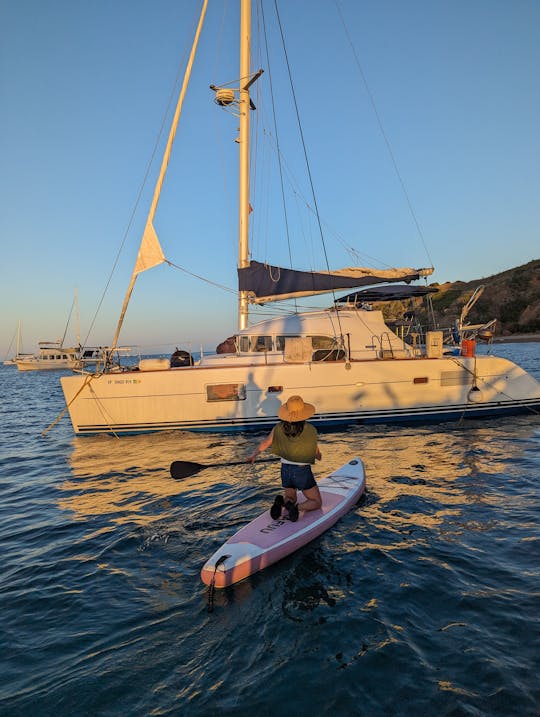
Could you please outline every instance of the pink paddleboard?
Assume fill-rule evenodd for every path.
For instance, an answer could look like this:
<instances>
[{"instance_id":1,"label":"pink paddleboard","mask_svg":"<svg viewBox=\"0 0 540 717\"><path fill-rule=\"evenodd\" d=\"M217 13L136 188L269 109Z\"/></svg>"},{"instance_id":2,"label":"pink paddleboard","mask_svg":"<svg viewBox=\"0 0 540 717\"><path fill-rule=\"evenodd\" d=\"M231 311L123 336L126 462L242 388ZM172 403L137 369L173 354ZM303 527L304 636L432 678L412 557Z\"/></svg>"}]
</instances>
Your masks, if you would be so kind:
<instances>
[{"instance_id":1,"label":"pink paddleboard","mask_svg":"<svg viewBox=\"0 0 540 717\"><path fill-rule=\"evenodd\" d=\"M208 585L213 583L216 588L223 588L240 581L252 574L267 567L300 548L328 529L358 501L365 488L365 478L363 464L359 457L350 461L323 479L317 481L322 497L322 508L316 511L302 512L297 522L292 522L287 519L272 520L269 509L241 529L228 540L210 557L201 570L202 581ZM304 500L303 494L298 491L298 503Z\"/></svg>"}]
</instances>

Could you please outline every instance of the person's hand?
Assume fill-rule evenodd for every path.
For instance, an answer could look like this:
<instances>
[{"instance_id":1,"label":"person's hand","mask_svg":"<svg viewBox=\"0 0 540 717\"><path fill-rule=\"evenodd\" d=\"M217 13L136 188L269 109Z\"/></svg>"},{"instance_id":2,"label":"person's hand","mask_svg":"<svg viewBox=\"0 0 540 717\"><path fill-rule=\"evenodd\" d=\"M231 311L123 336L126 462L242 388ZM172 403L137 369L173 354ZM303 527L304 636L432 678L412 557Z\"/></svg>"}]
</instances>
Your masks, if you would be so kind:
<instances>
[{"instance_id":1,"label":"person's hand","mask_svg":"<svg viewBox=\"0 0 540 717\"><path fill-rule=\"evenodd\" d=\"M319 449L318 448L315 456L316 460L320 460L319 461L322 459L322 455Z\"/></svg>"},{"instance_id":2,"label":"person's hand","mask_svg":"<svg viewBox=\"0 0 540 717\"><path fill-rule=\"evenodd\" d=\"M258 451L256 451L254 452L246 458L246 462L253 464L255 461L258 454Z\"/></svg>"}]
</instances>

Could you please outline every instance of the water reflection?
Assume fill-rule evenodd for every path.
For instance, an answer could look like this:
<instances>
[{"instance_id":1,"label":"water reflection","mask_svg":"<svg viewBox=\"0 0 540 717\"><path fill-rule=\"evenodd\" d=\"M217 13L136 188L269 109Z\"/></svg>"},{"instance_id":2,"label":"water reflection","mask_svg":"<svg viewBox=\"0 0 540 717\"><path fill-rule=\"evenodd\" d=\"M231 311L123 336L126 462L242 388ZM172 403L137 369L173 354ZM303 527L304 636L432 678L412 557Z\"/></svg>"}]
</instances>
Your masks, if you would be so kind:
<instances>
[{"instance_id":1,"label":"water reflection","mask_svg":"<svg viewBox=\"0 0 540 717\"><path fill-rule=\"evenodd\" d=\"M69 460L72 476L58 487L62 494L58 500L59 507L71 511L76 519L83 520L95 515L108 515L114 523L134 522L138 524L151 523L173 509L179 495L203 494L209 485L219 480L216 471L208 470L180 481L172 480L168 467L173 460L194 460L208 465L237 460L248 453L247 439L240 438L233 442L229 436L224 438L185 432L162 432L164 433L117 438L105 436L74 438L72 451Z\"/></svg>"},{"instance_id":2,"label":"water reflection","mask_svg":"<svg viewBox=\"0 0 540 717\"><path fill-rule=\"evenodd\" d=\"M326 434L321 439L323 454L332 464L339 464L338 455L360 455L365 462L368 492L365 504L357 512L361 519L352 535L344 542L343 549L352 551L381 549L387 554L393 550L409 549L418 543L424 543L433 537L433 531L448 530L448 523L456 523L466 506L482 504L491 506L501 500L498 483L518 480L521 463L525 454L537 455L540 436L540 420L537 416L497 420L488 423L470 422L459 424L445 424L435 427L394 428L386 426L357 427L340 434ZM481 520L475 529L485 530L485 526ZM469 523L470 530L475 528L473 523ZM523 500L518 494L514 500Z\"/></svg>"},{"instance_id":3,"label":"water reflection","mask_svg":"<svg viewBox=\"0 0 540 717\"><path fill-rule=\"evenodd\" d=\"M321 434L320 439L323 461L315 467L319 478L357 454L365 461L367 479L367 499L356 511L359 518L350 534L343 536L341 549L355 551L378 548L386 552L429 540L430 534L461 514L466 504L492 504L501 499L492 482L514 479L524 454L538 450L540 418L516 418L485 423L444 424L440 426L404 428L383 426L352 427L341 432ZM72 476L60 485L59 507L72 512L76 519L84 520L97 515L108 516L109 523L149 524L190 502L190 522L197 526L197 539L234 531L264 508L264 495L279 487L279 468L272 463L204 471L178 482L170 478L169 465L174 460L191 460L210 465L238 460L249 453L260 437L247 434L223 436L182 432L164 432L118 439L106 436L75 438L69 462Z\"/></svg>"}]
</instances>

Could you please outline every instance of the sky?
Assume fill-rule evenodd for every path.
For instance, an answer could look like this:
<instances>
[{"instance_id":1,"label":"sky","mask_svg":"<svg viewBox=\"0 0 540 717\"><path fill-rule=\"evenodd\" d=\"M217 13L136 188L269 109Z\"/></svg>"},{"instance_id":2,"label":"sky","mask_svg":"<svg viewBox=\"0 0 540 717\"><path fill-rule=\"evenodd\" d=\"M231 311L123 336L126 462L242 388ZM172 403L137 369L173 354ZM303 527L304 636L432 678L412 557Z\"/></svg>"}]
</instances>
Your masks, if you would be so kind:
<instances>
[{"instance_id":1,"label":"sky","mask_svg":"<svg viewBox=\"0 0 540 717\"><path fill-rule=\"evenodd\" d=\"M264 1L264 15L254 10L253 68L266 70L254 86L251 240L252 259L303 269L339 268L350 265L436 267L431 281L443 282L486 277L540 257L540 2L532 0L277 0L294 95L289 81L273 2ZM0 176L2 261L0 279L0 357L5 357L20 319L24 351L36 351L38 341L62 338L76 292L78 299L78 334L87 345L110 344L132 271L163 150L162 137L152 165L148 168L178 75L183 72L200 6L199 0L48 0L0 0ZM211 348L236 330L237 174L236 117L215 105L209 84L238 84L238 1L211 0L154 225L167 259L184 270L164 265L139 275L119 342L138 347L144 353L167 353L175 348ZM77 325L73 312L65 342L76 341ZM280 149L284 187L280 186L275 146ZM329 306L333 297L323 297L316 305ZM268 309L254 313L254 318L267 318Z\"/></svg>"}]
</instances>

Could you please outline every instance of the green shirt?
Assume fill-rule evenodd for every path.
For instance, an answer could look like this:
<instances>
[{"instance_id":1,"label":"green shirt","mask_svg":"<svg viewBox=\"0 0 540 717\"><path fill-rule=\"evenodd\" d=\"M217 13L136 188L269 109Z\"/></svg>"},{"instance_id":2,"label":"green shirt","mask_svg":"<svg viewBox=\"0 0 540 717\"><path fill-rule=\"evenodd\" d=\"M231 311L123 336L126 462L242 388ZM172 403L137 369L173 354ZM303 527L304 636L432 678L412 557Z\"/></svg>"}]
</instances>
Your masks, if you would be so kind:
<instances>
[{"instance_id":1,"label":"green shirt","mask_svg":"<svg viewBox=\"0 0 540 717\"><path fill-rule=\"evenodd\" d=\"M282 422L275 426L271 448L271 452L289 461L297 463L314 464L318 438L317 430L310 424L306 422L303 429L302 433L294 437L289 437L285 435Z\"/></svg>"}]
</instances>

